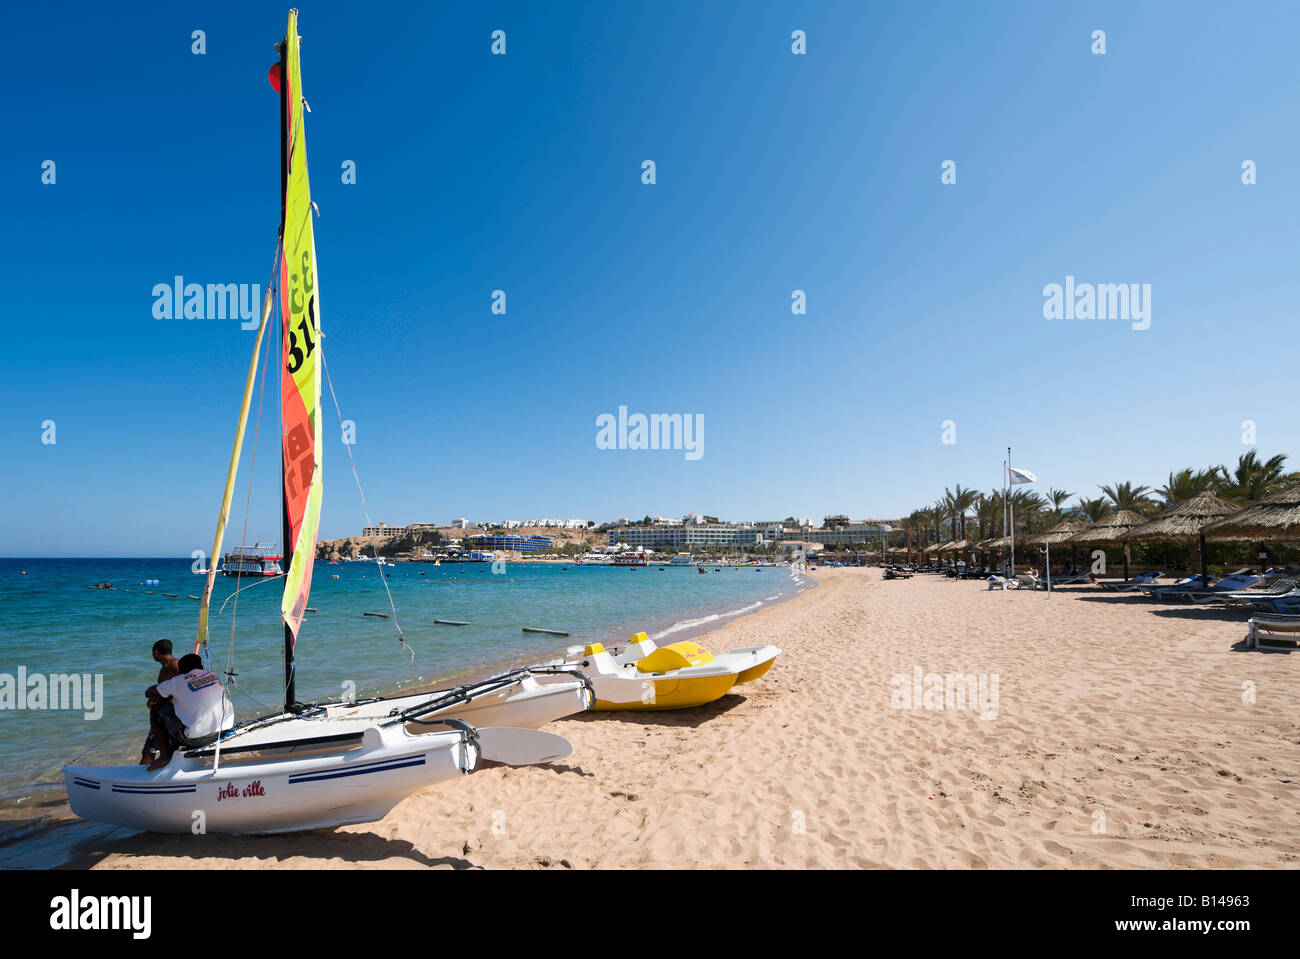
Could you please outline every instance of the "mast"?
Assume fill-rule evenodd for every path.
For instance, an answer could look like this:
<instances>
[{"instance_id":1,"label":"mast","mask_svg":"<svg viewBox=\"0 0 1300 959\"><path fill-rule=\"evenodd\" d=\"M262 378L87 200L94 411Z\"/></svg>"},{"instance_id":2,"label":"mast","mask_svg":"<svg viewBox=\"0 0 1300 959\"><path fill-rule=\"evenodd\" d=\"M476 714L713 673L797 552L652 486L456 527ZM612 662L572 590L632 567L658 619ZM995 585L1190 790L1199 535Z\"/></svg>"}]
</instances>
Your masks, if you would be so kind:
<instances>
[{"instance_id":1,"label":"mast","mask_svg":"<svg viewBox=\"0 0 1300 959\"><path fill-rule=\"evenodd\" d=\"M283 257L283 245L290 145L288 129L288 99L291 85L287 76L287 51L290 38L287 32L280 46L280 111L281 233L281 253ZM281 476L282 562L286 575L291 566L294 548L291 532L287 491L287 467L283 442L281 448ZM285 676L285 711L291 711L296 699L296 683L294 659L294 635L289 623L284 621L283 652ZM286 368L282 358L279 371L280 379L280 391L283 396ZM284 339L287 320L282 309L280 339Z\"/></svg>"}]
</instances>

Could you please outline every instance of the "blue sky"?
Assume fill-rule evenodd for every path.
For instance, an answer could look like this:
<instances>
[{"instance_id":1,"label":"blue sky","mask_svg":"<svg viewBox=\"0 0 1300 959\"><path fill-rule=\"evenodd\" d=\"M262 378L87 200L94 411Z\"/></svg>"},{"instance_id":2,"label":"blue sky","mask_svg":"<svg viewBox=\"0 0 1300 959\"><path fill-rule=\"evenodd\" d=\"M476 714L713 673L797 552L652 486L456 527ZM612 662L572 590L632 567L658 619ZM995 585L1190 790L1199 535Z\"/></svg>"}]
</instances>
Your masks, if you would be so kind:
<instances>
[{"instance_id":1,"label":"blue sky","mask_svg":"<svg viewBox=\"0 0 1300 959\"><path fill-rule=\"evenodd\" d=\"M1300 75L1291 52L1300 12L1285 4L523 3L364 6L305 2L299 6L308 139L326 352L374 522L676 514L691 510L744 520L806 515L896 516L930 503L950 485L996 487L1006 446L1047 484L1093 495L1100 482L1161 483L1172 469L1236 460L1250 418L1262 453L1297 452L1291 392L1298 265ZM0 555L183 555L210 543L253 335L231 320L154 320L155 283L267 283L279 216L278 101L265 79L288 9L264 3L162 4L126 9L56 3L8 13L0 48L7 131L0 157L0 315L5 337L0 379ZM1070 274L1082 282L1151 284L1151 329L1136 332L1124 320L1044 320L1042 288ZM618 410L703 415L705 454L598 450L595 417ZM364 518L327 393L323 537L358 533ZM266 392L248 538L278 539L275 391ZM238 486L233 536L241 530L247 468ZM791 315L794 289L807 291L808 315ZM792 30L807 31L807 55L791 54ZM490 54L494 29L506 31L507 55ZM507 315L490 313L494 289L507 292ZM942 161L956 161L957 184L940 183ZM1106 30L1106 55L1090 53L1094 29ZM1256 162L1258 183L1241 184L1242 161ZM55 185L40 183L44 160L57 162ZM191 53L194 29L206 31L206 54ZM956 444L941 443L942 421L956 422ZM43 420L56 422L56 444L41 443ZM656 162L657 183L640 182L645 159ZM356 162L357 183L340 182L345 160Z\"/></svg>"}]
</instances>

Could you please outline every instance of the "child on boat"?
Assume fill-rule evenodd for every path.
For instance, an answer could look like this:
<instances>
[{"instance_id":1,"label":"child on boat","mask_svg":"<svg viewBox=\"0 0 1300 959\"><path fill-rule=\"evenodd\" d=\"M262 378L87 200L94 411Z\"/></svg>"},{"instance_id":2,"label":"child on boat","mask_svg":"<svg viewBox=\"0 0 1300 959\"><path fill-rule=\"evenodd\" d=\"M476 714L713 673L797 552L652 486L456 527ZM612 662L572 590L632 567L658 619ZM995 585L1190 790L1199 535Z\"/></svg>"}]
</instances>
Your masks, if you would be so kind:
<instances>
[{"instance_id":1,"label":"child on boat","mask_svg":"<svg viewBox=\"0 0 1300 959\"><path fill-rule=\"evenodd\" d=\"M152 731L159 748L158 758L147 767L151 771L160 769L168 764L175 749L196 747L215 739L218 734L234 726L233 708L224 688L216 674L204 668L200 656L189 653L178 661L179 674L152 687L146 692L146 697L157 697L163 700L152 715Z\"/></svg>"}]
</instances>

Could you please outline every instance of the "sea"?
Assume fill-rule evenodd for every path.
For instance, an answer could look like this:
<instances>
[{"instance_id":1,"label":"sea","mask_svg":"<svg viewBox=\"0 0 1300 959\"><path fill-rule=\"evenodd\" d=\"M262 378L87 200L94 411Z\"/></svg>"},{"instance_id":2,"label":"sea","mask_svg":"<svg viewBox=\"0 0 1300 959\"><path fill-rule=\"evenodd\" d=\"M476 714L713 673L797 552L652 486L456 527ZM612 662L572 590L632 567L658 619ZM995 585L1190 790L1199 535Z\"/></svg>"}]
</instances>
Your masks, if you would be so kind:
<instances>
[{"instance_id":1,"label":"sea","mask_svg":"<svg viewBox=\"0 0 1300 959\"><path fill-rule=\"evenodd\" d=\"M660 642L689 638L791 597L811 585L811 580L778 566L703 566L703 576L694 566L596 567L564 563L528 562L442 564L402 562L381 566L372 561L316 562L308 609L295 646L297 698L299 702L420 690L491 675L505 668L534 664L589 642L618 643L643 630ZM52 836L42 810L63 809L63 765L134 762L148 730L144 694L158 673L150 651L156 639L170 639L176 656L193 651L204 576L195 572L192 559L59 559L0 559L0 869L57 863L88 831L61 826ZM234 674L227 684L238 720L276 711L284 696L283 635L279 609L283 579L217 576L210 608L208 665L221 675ZM80 695L58 703L33 697L43 677L77 674ZM526 627L567 632L566 637L523 632ZM436 625L435 619L465 622L464 626Z\"/></svg>"}]
</instances>

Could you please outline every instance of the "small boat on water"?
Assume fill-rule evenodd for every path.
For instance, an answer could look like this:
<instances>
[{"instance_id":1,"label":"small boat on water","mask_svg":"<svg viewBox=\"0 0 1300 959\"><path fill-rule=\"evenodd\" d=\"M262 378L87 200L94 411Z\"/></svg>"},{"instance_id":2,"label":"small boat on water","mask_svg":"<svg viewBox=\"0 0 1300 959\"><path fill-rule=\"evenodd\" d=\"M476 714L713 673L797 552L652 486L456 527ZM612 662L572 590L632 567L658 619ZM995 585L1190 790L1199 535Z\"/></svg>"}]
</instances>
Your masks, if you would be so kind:
<instances>
[{"instance_id":1,"label":"small boat on water","mask_svg":"<svg viewBox=\"0 0 1300 959\"><path fill-rule=\"evenodd\" d=\"M628 644L608 650L598 643L567 648L564 658L546 665L551 668L578 668L591 682L597 698L593 710L658 710L688 708L711 702L728 693L734 686L756 680L767 672L781 653L778 647L770 645L735 649L715 656L695 642L681 641L659 647L642 631L634 635Z\"/></svg>"},{"instance_id":2,"label":"small boat on water","mask_svg":"<svg viewBox=\"0 0 1300 959\"><path fill-rule=\"evenodd\" d=\"M279 549L274 546L258 543L253 547L237 547L224 555L221 570L225 576L275 576L284 575L280 563L281 557Z\"/></svg>"},{"instance_id":3,"label":"small boat on water","mask_svg":"<svg viewBox=\"0 0 1300 959\"><path fill-rule=\"evenodd\" d=\"M613 565L619 567L643 567L648 565L648 559L646 554L641 551L622 553L616 556L613 561Z\"/></svg>"},{"instance_id":4,"label":"small boat on water","mask_svg":"<svg viewBox=\"0 0 1300 959\"><path fill-rule=\"evenodd\" d=\"M613 564L613 559L609 554L596 551L592 551L583 554L575 560L576 565L583 566L609 566Z\"/></svg>"}]
</instances>

